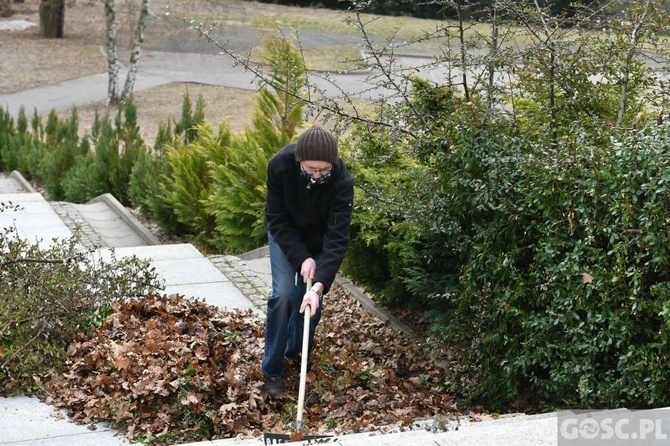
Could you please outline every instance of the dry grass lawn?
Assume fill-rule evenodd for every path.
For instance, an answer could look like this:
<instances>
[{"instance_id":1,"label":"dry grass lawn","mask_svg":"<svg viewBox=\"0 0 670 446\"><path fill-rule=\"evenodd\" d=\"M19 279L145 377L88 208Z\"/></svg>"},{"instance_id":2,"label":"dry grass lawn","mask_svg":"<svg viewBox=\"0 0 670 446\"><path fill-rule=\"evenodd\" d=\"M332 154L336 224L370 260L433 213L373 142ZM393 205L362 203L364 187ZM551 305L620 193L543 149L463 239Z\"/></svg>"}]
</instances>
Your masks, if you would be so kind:
<instances>
[{"instance_id":1,"label":"dry grass lawn","mask_svg":"<svg viewBox=\"0 0 670 446\"><path fill-rule=\"evenodd\" d=\"M153 2L143 49L158 51L190 51L216 54L218 49L204 41L180 17L204 25L217 23L216 32L225 34L226 46L243 53L258 43L258 25L269 18L311 33L305 41L301 42L308 66L312 68L351 68L344 60L357 57L356 45L361 41L356 30L345 24L342 12L326 10L283 6L239 0L167 0L163 3ZM39 36L39 0L25 0L25 3L10 3L15 13L2 21L27 21L36 25L27 29L14 31L0 28L0 95L106 72L105 42L106 30L103 2L96 0L66 0L65 35L63 39L44 39ZM234 131L240 131L249 124L255 91L191 83L173 83L167 85L139 91L134 94L142 136L148 144L153 144L159 124L179 118L184 97L187 91L193 101L202 96L206 104L205 113L208 122L215 126L227 119ZM435 27L438 22L403 18L385 18L381 20L370 20L370 28L381 35L399 32L403 38L409 38L427 28ZM125 65L135 23L137 2L116 1L116 15L121 63ZM90 129L95 113L114 116L117 111L103 101L77 107L82 135ZM59 111L61 117L70 116L71 110ZM339 36L336 42L332 35Z\"/></svg>"},{"instance_id":2,"label":"dry grass lawn","mask_svg":"<svg viewBox=\"0 0 670 446\"><path fill-rule=\"evenodd\" d=\"M26 0L25 3L12 3L14 14L2 21L27 21L36 25L24 30L0 30L0 95L100 73L105 73L107 69L104 53L105 37L105 16L102 2L93 0L68 0L65 15L65 37L61 39L45 39L39 36L39 0ZM135 92L134 98L138 108L138 117L144 140L151 144L160 123L179 118L184 97L187 92L194 103L201 94L206 104L205 112L207 121L216 126L226 118L234 130L239 131L248 125L253 108L254 91L190 83L174 83ZM206 21L214 20L223 16L236 23L251 26L251 21L259 16L276 14L280 10L278 6L237 0L216 1L196 0L168 1L172 12ZM192 33L183 22L165 14L165 7L154 4L145 43L147 49L157 48L164 49L167 41L183 38L184 33ZM118 2L117 21L120 50L127 50L130 41L132 27L135 22L134 11L129 10L126 2ZM112 116L116 114L116 108L107 106L104 101L77 107L81 133L89 131L96 112ZM70 116L71 111L60 111L60 117Z\"/></svg>"}]
</instances>

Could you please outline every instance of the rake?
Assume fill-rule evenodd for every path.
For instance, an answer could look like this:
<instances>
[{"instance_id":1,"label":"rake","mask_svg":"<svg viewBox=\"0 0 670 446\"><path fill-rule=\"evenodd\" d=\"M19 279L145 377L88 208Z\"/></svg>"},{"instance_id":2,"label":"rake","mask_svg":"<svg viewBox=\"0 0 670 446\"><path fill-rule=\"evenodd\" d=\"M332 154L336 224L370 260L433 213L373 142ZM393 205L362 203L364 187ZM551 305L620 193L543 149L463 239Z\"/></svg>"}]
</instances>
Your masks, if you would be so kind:
<instances>
[{"instance_id":1,"label":"rake","mask_svg":"<svg viewBox=\"0 0 670 446\"><path fill-rule=\"evenodd\" d=\"M264 441L265 445L278 444L307 440L314 440L330 438L330 435L305 435L302 433L303 425L303 416L305 393L306 385L307 365L309 350L309 336L311 312L311 306L307 305L305 311L301 360L300 378L298 400L296 426L296 431L290 434L264 433ZM307 289L310 289L312 285L311 277L307 282Z\"/></svg>"}]
</instances>

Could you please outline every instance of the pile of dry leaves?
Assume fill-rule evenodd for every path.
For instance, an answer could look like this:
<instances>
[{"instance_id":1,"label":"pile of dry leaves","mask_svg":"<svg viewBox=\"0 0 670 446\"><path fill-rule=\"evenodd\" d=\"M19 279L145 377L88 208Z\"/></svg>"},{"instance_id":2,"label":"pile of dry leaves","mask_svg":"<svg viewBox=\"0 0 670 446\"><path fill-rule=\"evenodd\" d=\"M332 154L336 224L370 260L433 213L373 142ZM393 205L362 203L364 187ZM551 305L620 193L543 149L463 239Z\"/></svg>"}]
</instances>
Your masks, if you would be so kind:
<instances>
[{"instance_id":1,"label":"pile of dry leaves","mask_svg":"<svg viewBox=\"0 0 670 446\"><path fill-rule=\"evenodd\" d=\"M47 402L67 410L75 421L83 423L110 422L130 439L171 443L229 437L256 437L264 432L289 433L294 427L299 378L298 368L286 367L286 392L273 399L261 392L262 379L260 364L263 348L263 319L250 311L226 312L202 302L176 295L154 296L117 306L95 337L81 337L72 343L69 351L68 372L47 386ZM442 370L425 357L418 345L384 322L368 314L357 301L342 289L334 289L329 294L312 359L305 402L305 426L310 433L333 433L371 431L382 427L408 425L418 418L451 417L457 410L455 404L440 386Z\"/></svg>"}]
</instances>

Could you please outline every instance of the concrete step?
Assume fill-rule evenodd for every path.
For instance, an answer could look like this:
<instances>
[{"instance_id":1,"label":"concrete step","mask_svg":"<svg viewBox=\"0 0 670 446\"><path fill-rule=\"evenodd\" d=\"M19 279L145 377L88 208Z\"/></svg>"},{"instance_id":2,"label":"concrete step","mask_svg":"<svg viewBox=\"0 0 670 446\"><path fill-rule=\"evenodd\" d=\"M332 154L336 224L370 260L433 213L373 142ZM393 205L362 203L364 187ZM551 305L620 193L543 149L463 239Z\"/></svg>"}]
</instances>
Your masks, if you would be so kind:
<instances>
[{"instance_id":1,"label":"concrete step","mask_svg":"<svg viewBox=\"0 0 670 446\"><path fill-rule=\"evenodd\" d=\"M106 247L110 248L155 245L161 245L160 241L140 222L112 195L107 193L99 196L84 204L80 204L58 201L48 203L51 208L73 235L79 238L82 245L91 248ZM10 201L16 203L28 200L34 202L44 200L35 198L21 197L20 194L39 194L17 170L12 172L0 174L0 194L5 196L3 201Z\"/></svg>"},{"instance_id":2,"label":"concrete step","mask_svg":"<svg viewBox=\"0 0 670 446\"><path fill-rule=\"evenodd\" d=\"M98 196L85 204L78 204L66 202L50 202L52 207L74 234L80 238L83 245L89 247L111 247L115 248L154 245L161 245L160 241L119 202L109 193Z\"/></svg>"},{"instance_id":3,"label":"concrete step","mask_svg":"<svg viewBox=\"0 0 670 446\"><path fill-rule=\"evenodd\" d=\"M34 189L25 179L18 171L14 171L10 173L0 173L0 193L7 193L11 194L22 193L37 193Z\"/></svg>"}]
</instances>

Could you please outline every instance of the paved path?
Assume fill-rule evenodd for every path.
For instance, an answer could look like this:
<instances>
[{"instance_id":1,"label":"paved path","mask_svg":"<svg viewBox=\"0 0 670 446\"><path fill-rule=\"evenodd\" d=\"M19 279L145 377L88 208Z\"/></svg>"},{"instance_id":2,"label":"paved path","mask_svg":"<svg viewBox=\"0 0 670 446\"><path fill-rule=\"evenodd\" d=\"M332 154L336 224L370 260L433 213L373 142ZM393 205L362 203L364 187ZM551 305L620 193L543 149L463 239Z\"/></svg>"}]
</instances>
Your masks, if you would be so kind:
<instances>
[{"instance_id":1,"label":"paved path","mask_svg":"<svg viewBox=\"0 0 670 446\"><path fill-rule=\"evenodd\" d=\"M140 60L134 92L174 82L194 82L211 85L253 90L258 89L254 74L234 62L230 56L219 54L210 54L152 51L144 51ZM18 116L19 110L22 106L29 118L35 109L41 117L53 110L60 111L69 110L73 107L106 100L107 96L107 73L101 73L94 75L62 82L57 84L34 88L14 93L0 95L0 105L14 117ZM327 95L333 97L342 96L345 92L353 98L377 98L391 93L381 88L372 89L368 81L369 71L346 73L315 73L310 76L310 81ZM443 81L448 72L437 66L427 66L433 59L429 57L399 56L398 63L414 73L429 79ZM126 80L123 69L120 74L122 80Z\"/></svg>"}]
</instances>

